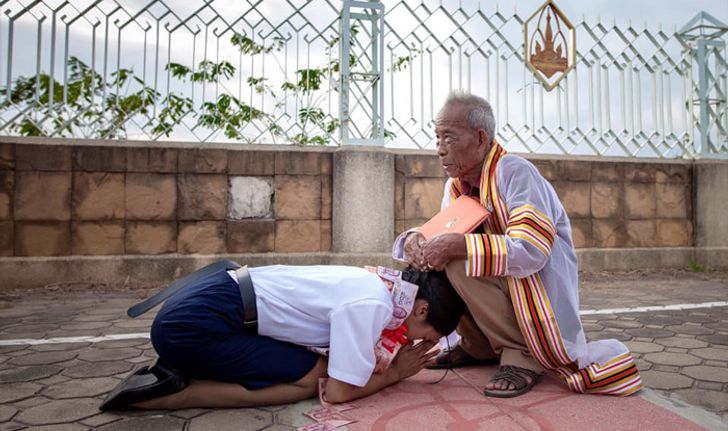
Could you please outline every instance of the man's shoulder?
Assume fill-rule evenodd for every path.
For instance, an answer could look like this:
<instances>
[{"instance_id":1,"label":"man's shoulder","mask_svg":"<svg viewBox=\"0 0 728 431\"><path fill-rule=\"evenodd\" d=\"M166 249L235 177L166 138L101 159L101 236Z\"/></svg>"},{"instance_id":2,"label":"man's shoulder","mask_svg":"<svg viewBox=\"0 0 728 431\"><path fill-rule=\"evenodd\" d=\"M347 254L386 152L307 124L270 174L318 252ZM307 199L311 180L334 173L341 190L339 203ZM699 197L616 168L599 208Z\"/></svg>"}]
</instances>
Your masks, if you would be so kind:
<instances>
[{"instance_id":1,"label":"man's shoulder","mask_svg":"<svg viewBox=\"0 0 728 431\"><path fill-rule=\"evenodd\" d=\"M522 177L530 177L542 179L542 177L537 167L530 161L521 156L509 153L503 156L498 164L497 168L501 177L511 177L515 176Z\"/></svg>"}]
</instances>

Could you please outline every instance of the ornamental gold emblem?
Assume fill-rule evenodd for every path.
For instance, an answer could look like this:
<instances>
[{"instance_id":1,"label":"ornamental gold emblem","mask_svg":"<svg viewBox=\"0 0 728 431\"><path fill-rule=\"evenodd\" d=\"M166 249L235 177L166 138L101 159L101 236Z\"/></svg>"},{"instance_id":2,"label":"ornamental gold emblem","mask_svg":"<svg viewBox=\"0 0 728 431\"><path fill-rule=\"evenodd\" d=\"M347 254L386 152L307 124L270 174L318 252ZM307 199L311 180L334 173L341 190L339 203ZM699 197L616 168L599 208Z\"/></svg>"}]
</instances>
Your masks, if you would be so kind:
<instances>
[{"instance_id":1,"label":"ornamental gold emblem","mask_svg":"<svg viewBox=\"0 0 728 431\"><path fill-rule=\"evenodd\" d=\"M575 65L576 54L575 47L575 28L552 0L547 0L541 7L524 22L525 48L525 62L548 91L554 89L558 84Z\"/></svg>"}]
</instances>

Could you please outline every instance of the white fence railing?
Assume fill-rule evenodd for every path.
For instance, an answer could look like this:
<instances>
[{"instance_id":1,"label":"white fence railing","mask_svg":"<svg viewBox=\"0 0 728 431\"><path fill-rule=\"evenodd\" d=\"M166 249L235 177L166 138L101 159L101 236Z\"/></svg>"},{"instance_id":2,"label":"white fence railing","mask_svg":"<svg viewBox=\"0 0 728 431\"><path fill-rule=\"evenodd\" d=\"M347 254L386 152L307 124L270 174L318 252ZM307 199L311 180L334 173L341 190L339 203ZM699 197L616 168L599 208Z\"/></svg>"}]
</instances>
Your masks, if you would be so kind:
<instances>
[{"instance_id":1,"label":"white fence railing","mask_svg":"<svg viewBox=\"0 0 728 431\"><path fill-rule=\"evenodd\" d=\"M496 113L498 138L514 151L553 153L669 157L720 157L728 154L728 71L725 42L726 25L703 13L678 31L571 20L576 29L577 65L556 88L548 93L524 64L523 16L465 2L450 7L442 2L384 1L384 23L376 19L340 22L343 4L364 2L273 0L198 0L190 2L97 0L42 1L34 0L0 0L0 134L74 137L316 144L339 144L341 120L339 92L342 88L341 70L348 72L346 108L352 111L347 131L365 140L381 132L372 118L381 115L387 146L433 148L433 119L449 90L463 88L489 99ZM384 67L370 69L383 51ZM353 54L342 63L339 57L344 50ZM359 16L378 13L374 8Z\"/></svg>"}]
</instances>

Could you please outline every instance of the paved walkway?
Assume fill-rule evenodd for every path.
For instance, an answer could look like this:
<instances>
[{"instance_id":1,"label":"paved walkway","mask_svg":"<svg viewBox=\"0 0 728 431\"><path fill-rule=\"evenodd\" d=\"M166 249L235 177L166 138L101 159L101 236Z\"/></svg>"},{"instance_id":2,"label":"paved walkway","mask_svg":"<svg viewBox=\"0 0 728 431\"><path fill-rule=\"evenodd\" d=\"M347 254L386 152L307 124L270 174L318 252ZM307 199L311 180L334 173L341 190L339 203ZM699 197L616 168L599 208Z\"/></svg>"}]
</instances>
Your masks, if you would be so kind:
<instances>
[{"instance_id":1,"label":"paved walkway","mask_svg":"<svg viewBox=\"0 0 728 431\"><path fill-rule=\"evenodd\" d=\"M620 398L573 395L551 377L526 396L510 400L484 399L479 390L495 369L491 367L456 370L437 385L426 384L442 376L442 372L426 371L379 394L357 402L358 408L345 413L359 422L347 426L350 430L377 429L559 429L726 429L728 425L728 305L728 273L653 272L622 274L589 274L582 276L582 312L588 339L617 338L626 342L636 357L648 389L638 397ZM0 295L0 430L33 429L40 426L49 430L200 430L251 429L288 430L311 422L300 413L316 406L315 400L271 408L218 410L195 409L166 413L161 412L101 413L96 409L104 395L132 370L156 357L144 335L151 324L152 313L133 320L123 315L126 308L149 292L106 292L93 286L53 286L33 292L18 292Z\"/></svg>"}]
</instances>

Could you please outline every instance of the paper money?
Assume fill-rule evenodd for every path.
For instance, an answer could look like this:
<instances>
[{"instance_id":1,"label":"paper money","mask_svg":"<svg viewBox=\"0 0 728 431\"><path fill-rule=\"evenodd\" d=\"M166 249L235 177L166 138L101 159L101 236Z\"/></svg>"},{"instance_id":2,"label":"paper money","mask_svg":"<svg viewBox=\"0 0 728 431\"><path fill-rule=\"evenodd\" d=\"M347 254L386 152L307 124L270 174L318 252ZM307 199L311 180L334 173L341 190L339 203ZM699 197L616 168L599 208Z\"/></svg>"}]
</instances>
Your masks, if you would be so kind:
<instances>
[{"instance_id":1,"label":"paper money","mask_svg":"<svg viewBox=\"0 0 728 431\"><path fill-rule=\"evenodd\" d=\"M328 378L319 378L318 382L318 386L319 400L322 406L330 409L336 411L341 412L345 411L350 410L357 407L354 403L343 403L335 404L328 402L325 395L325 391L326 385Z\"/></svg>"},{"instance_id":2,"label":"paper money","mask_svg":"<svg viewBox=\"0 0 728 431\"><path fill-rule=\"evenodd\" d=\"M318 422L326 423L336 428L349 424L354 422L354 421L340 412L327 407L319 407L306 412L303 414Z\"/></svg>"}]
</instances>

